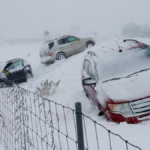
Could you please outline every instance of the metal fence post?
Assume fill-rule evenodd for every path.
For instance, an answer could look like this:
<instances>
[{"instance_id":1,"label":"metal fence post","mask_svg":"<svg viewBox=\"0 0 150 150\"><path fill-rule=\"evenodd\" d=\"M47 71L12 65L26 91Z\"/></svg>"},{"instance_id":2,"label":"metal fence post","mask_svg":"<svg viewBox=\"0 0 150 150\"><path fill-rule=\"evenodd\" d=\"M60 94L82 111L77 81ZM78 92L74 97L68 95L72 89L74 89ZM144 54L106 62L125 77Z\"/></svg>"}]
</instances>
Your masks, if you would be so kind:
<instances>
[{"instance_id":1,"label":"metal fence post","mask_svg":"<svg viewBox=\"0 0 150 150\"><path fill-rule=\"evenodd\" d=\"M77 138L78 146L78 150L84 150L84 136L83 131L82 116L82 107L80 102L76 102L78 103L75 103L76 118L77 132Z\"/></svg>"}]
</instances>

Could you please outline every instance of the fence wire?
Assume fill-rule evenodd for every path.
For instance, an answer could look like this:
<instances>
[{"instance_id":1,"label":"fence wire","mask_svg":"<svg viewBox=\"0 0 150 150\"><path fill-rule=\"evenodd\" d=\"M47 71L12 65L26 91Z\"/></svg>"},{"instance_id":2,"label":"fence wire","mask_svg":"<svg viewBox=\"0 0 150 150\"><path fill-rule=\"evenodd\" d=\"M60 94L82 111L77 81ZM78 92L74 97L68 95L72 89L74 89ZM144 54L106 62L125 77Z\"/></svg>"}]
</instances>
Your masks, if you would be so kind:
<instances>
[{"instance_id":1,"label":"fence wire","mask_svg":"<svg viewBox=\"0 0 150 150\"><path fill-rule=\"evenodd\" d=\"M83 121L84 134L85 140L85 148L86 150L90 150L94 147L95 150L121 150L142 150L141 148L133 144L126 140L121 136L120 135L113 132L109 130L103 125L97 122L88 116L82 113ZM91 137L91 131L94 136ZM88 144L91 142L92 140L92 144Z\"/></svg>"},{"instance_id":2,"label":"fence wire","mask_svg":"<svg viewBox=\"0 0 150 150\"><path fill-rule=\"evenodd\" d=\"M79 150L78 146L76 120L76 113L74 109L64 106L48 99L40 96L35 93L22 88L14 84L12 88L5 88L0 90L0 126L1 124L0 133L0 144L3 145L6 150L59 150ZM120 135L114 133L103 126L82 113L83 122L84 138L84 146L86 150L117 150L116 145L119 145L122 150L123 150L122 144L119 142L124 142L125 150L132 150L137 149L141 150L140 148L123 139Z\"/></svg>"}]
</instances>

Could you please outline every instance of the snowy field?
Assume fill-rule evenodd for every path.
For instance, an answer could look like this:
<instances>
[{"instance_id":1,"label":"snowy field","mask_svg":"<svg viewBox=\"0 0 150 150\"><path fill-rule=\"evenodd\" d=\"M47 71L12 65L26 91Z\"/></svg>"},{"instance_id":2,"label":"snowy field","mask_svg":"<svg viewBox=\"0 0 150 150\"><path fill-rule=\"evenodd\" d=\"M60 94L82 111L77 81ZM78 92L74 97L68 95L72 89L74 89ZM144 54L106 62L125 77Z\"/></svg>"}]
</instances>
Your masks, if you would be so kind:
<instances>
[{"instance_id":1,"label":"snowy field","mask_svg":"<svg viewBox=\"0 0 150 150\"><path fill-rule=\"evenodd\" d=\"M57 81L61 80L57 90L55 94L48 98L56 102L72 108L74 109L75 105L78 101L82 103L83 113L86 114L113 132L118 134L133 144L143 149L141 150L146 150L150 149L150 141L149 143L150 135L150 121L146 121L139 124L132 125L125 123L116 124L116 123L109 122L103 117L97 116L97 113L85 95L81 83L81 70L83 59L85 55L89 49L88 49L83 52L68 58L67 60L58 61L53 64L47 66L40 63L39 54L39 49L42 43L20 43L10 44L6 42L0 42L0 62L6 61L13 58L23 58L27 60L31 65L34 74L34 78L29 81L31 82L21 84L20 86L35 92L35 87L40 85L40 81L48 79L58 82ZM98 48L105 44L109 42L109 43L114 42L115 38L110 40L104 40L99 42L94 48ZM148 42L149 39L142 39L143 43L144 41ZM2 150L1 146L0 150ZM101 134L103 133L98 133Z\"/></svg>"}]
</instances>

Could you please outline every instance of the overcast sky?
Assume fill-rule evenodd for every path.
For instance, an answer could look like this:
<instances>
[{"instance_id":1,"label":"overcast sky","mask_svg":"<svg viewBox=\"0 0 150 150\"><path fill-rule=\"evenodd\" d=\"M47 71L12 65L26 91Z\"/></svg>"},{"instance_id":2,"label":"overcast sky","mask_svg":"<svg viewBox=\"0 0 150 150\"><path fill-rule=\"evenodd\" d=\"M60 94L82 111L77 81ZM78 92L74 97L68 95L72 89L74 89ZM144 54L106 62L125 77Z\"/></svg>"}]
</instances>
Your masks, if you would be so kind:
<instances>
[{"instance_id":1,"label":"overcast sky","mask_svg":"<svg viewBox=\"0 0 150 150\"><path fill-rule=\"evenodd\" d=\"M0 38L37 38L42 37L45 30L48 30L52 36L56 36L69 33L73 30L79 30L81 36L85 36L93 33L94 32L98 32L99 35L104 36L108 36L118 34L120 33L121 29L125 24L132 23L137 23L141 25L147 24L150 25L150 0L0 0Z\"/></svg>"}]
</instances>

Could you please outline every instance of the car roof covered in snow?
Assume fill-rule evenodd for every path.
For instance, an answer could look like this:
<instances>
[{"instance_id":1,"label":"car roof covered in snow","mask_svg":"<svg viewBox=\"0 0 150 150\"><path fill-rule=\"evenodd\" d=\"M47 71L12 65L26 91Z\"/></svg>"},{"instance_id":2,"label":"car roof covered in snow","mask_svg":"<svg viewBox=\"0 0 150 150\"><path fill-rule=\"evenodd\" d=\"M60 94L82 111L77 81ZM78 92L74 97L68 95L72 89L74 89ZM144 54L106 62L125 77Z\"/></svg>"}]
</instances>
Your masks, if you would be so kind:
<instances>
[{"instance_id":1,"label":"car roof covered in snow","mask_svg":"<svg viewBox=\"0 0 150 150\"><path fill-rule=\"evenodd\" d=\"M42 44L45 44L50 43L58 40L62 38L68 37L69 36L73 36L71 35L64 35L62 36L61 36L55 39L47 41Z\"/></svg>"},{"instance_id":2,"label":"car roof covered in snow","mask_svg":"<svg viewBox=\"0 0 150 150\"><path fill-rule=\"evenodd\" d=\"M92 48L92 51L88 51L88 53L87 55L95 56L94 55L98 57L104 57L108 55L110 55L114 53L120 53L128 50L132 50L132 49L136 48L141 45L141 47L144 43L144 45L148 46L150 45L150 42L149 43L149 45L147 44L148 42L142 41L141 40L139 41L132 39L126 39L124 40L117 40L119 41L114 40L106 43L106 44L100 46L96 46Z\"/></svg>"},{"instance_id":3,"label":"car roof covered in snow","mask_svg":"<svg viewBox=\"0 0 150 150\"><path fill-rule=\"evenodd\" d=\"M12 59L7 61L6 64L11 62L15 62L19 60L23 60L20 58L15 58L17 59Z\"/></svg>"},{"instance_id":4,"label":"car roof covered in snow","mask_svg":"<svg viewBox=\"0 0 150 150\"><path fill-rule=\"evenodd\" d=\"M150 38L139 38L141 39L137 39L137 41L148 45L150 46Z\"/></svg>"}]
</instances>

